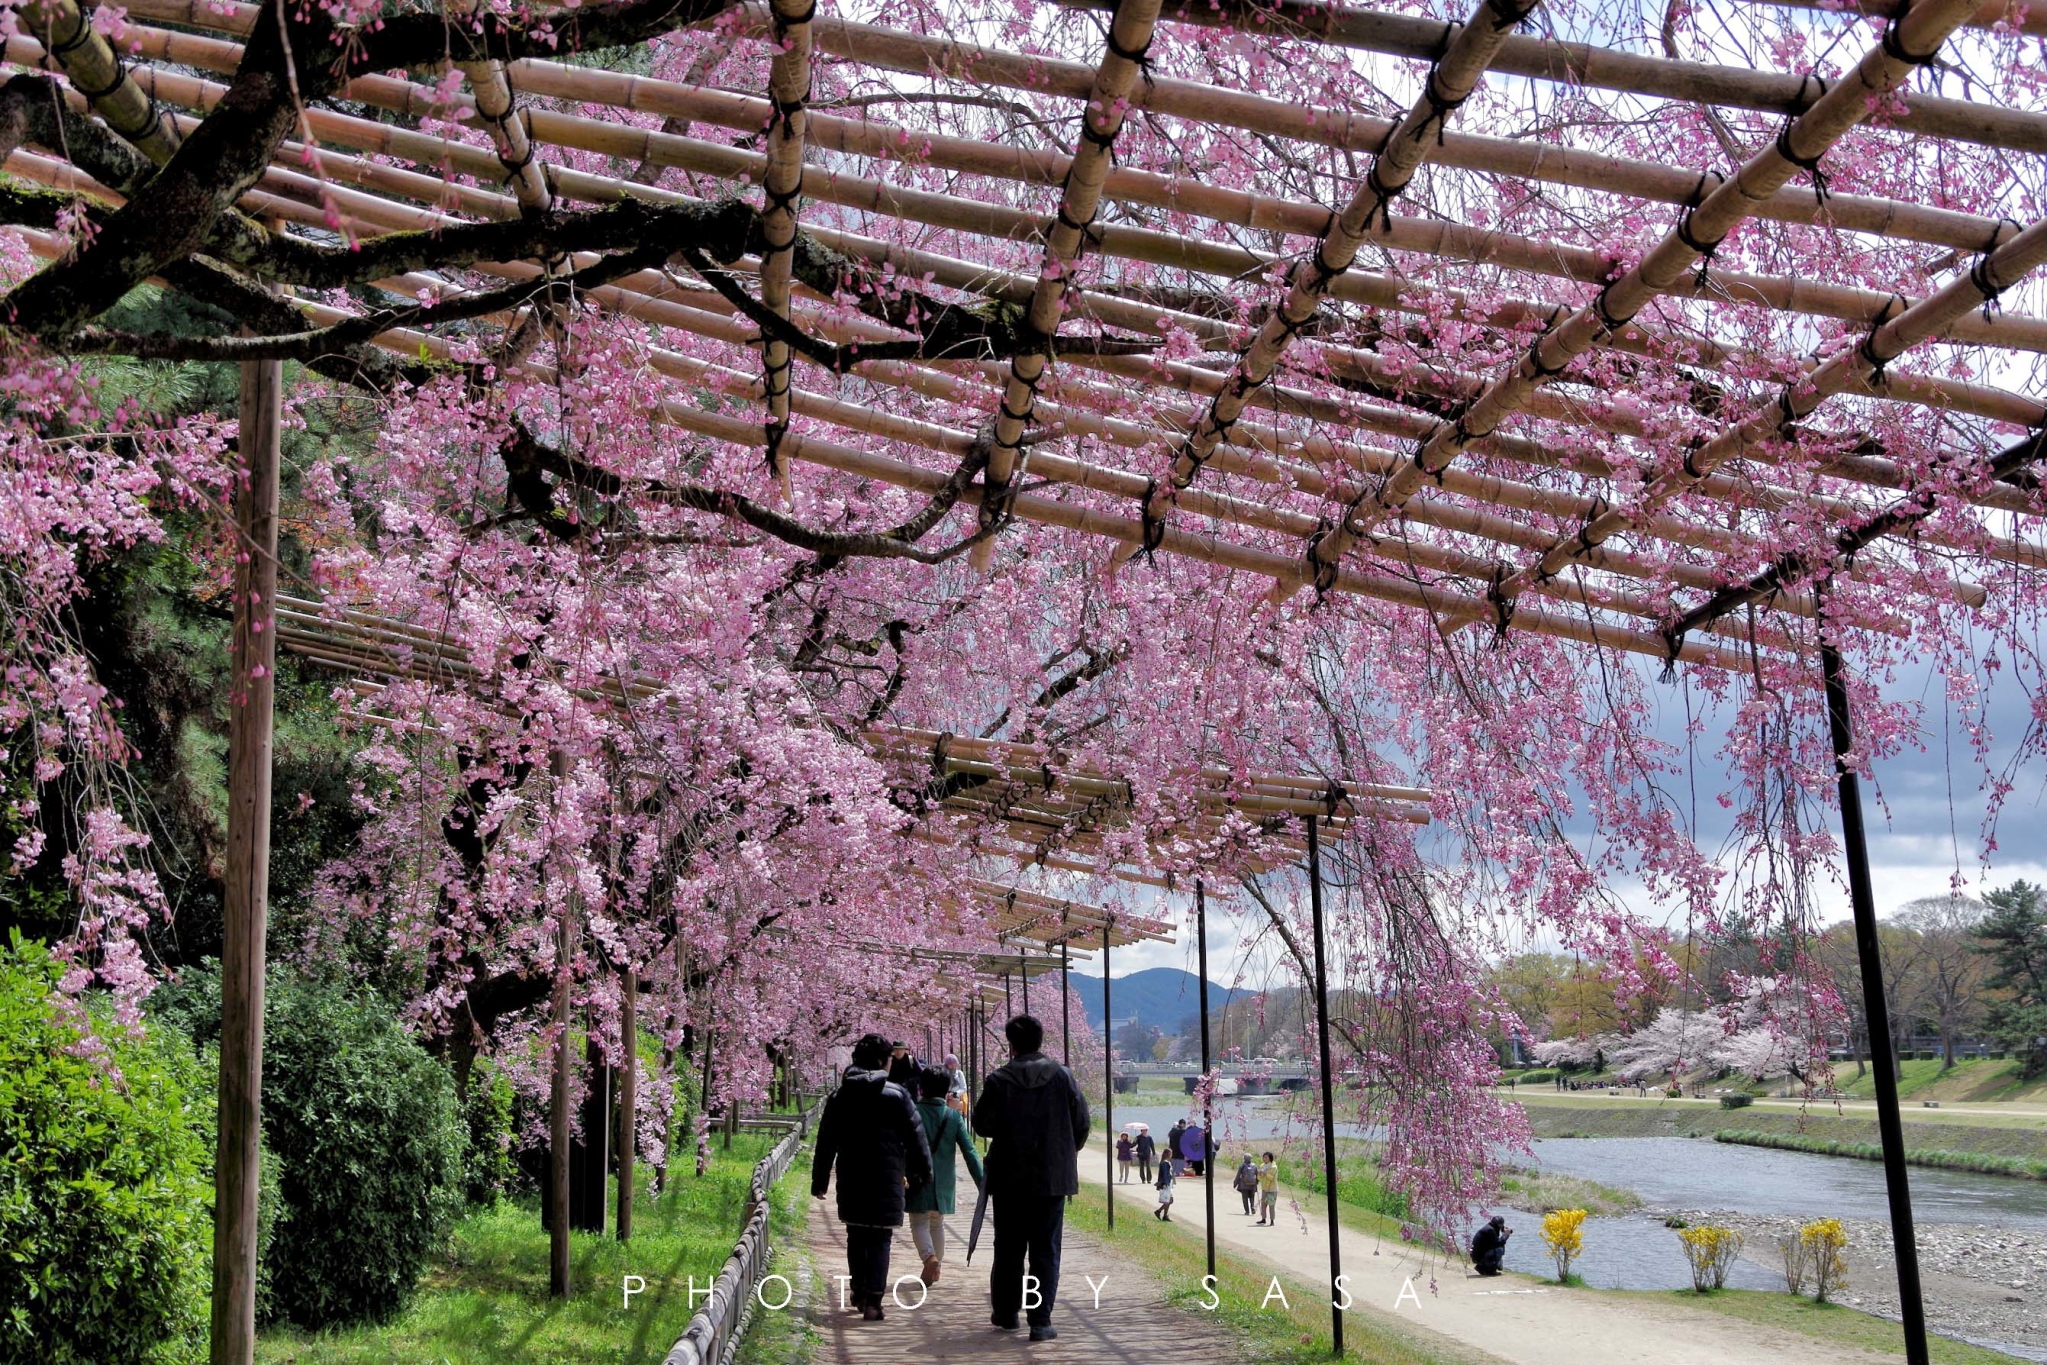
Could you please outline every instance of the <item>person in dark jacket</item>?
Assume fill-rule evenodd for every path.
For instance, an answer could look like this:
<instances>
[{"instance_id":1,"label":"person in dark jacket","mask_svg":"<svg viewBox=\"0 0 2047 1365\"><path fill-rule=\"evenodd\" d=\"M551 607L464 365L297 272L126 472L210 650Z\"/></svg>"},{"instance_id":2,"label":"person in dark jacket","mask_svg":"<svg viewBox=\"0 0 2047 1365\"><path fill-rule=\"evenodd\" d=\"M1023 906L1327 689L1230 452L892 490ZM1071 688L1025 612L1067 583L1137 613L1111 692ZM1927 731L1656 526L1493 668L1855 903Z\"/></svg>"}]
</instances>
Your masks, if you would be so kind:
<instances>
[{"instance_id":1,"label":"person in dark jacket","mask_svg":"<svg viewBox=\"0 0 2047 1365\"><path fill-rule=\"evenodd\" d=\"M816 1130L812 1176L812 1194L822 1200L837 1168L837 1214L846 1231L851 1301L865 1320L882 1320L893 1230L903 1225L908 1191L926 1184L932 1179L932 1164L925 1130L909 1094L887 1079L891 1042L880 1034L866 1034L854 1045L853 1063L825 1107Z\"/></svg>"},{"instance_id":2,"label":"person in dark jacket","mask_svg":"<svg viewBox=\"0 0 2047 1365\"><path fill-rule=\"evenodd\" d=\"M1501 1275L1507 1240L1512 1234L1503 1216L1496 1215L1472 1237L1471 1254L1478 1275L1486 1277Z\"/></svg>"},{"instance_id":3,"label":"person in dark jacket","mask_svg":"<svg viewBox=\"0 0 2047 1365\"><path fill-rule=\"evenodd\" d=\"M1032 1342L1058 1336L1050 1321L1057 1296L1065 1198L1078 1192L1077 1156L1091 1128L1087 1103L1069 1070L1041 1054L1044 1026L1028 1014L1010 1018L1004 1029L1012 1059L988 1077L972 1115L973 1131L992 1140L985 1167L995 1227L991 1276L992 1322L1001 1331L1015 1330L1020 1310L1027 1311ZM1025 1283L1026 1255L1035 1285Z\"/></svg>"},{"instance_id":4,"label":"person in dark jacket","mask_svg":"<svg viewBox=\"0 0 2047 1365\"><path fill-rule=\"evenodd\" d=\"M1133 1145L1135 1157L1139 1167L1139 1177L1147 1185L1153 1181L1152 1165L1157 1152L1157 1143L1148 1130L1140 1130Z\"/></svg>"}]
</instances>

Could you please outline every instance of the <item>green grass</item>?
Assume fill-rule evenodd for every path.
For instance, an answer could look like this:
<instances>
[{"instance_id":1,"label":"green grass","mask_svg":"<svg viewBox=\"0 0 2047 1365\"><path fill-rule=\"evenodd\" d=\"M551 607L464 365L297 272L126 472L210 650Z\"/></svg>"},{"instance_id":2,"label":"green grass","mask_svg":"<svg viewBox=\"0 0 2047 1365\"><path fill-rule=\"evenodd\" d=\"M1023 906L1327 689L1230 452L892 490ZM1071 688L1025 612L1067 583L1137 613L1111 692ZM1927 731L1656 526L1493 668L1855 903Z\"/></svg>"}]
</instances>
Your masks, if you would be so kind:
<instances>
[{"instance_id":1,"label":"green grass","mask_svg":"<svg viewBox=\"0 0 2047 1365\"><path fill-rule=\"evenodd\" d=\"M624 1246L611 1237L577 1233L572 1240L574 1295L564 1303L548 1298L549 1241L532 1201L510 1202L473 1212L455 1227L447 1253L406 1310L391 1322L312 1334L286 1327L267 1330L259 1337L257 1359L264 1365L651 1365L662 1358L691 1317L687 1278L695 1274L700 1287L718 1273L737 1236L752 1168L773 1144L773 1134L741 1132L730 1151L714 1140L712 1167L700 1180L685 1166L660 1200L651 1199L651 1171L642 1166L633 1242ZM648 1288L622 1307L622 1276L642 1275ZM774 1236L787 1247L790 1218L786 1199L779 1204Z\"/></svg>"},{"instance_id":2,"label":"green grass","mask_svg":"<svg viewBox=\"0 0 2047 1365\"><path fill-rule=\"evenodd\" d=\"M1905 1155L1907 1164L2037 1180L2047 1180L2047 1160L1940 1149L1908 1148ZM1881 1162L1883 1156L1880 1144L1842 1141L1796 1134L1769 1133L1741 1130L1724 1130L1714 1134L1717 1142L1795 1151Z\"/></svg>"},{"instance_id":3,"label":"green grass","mask_svg":"<svg viewBox=\"0 0 2047 1365\"><path fill-rule=\"evenodd\" d=\"M1264 1365L1325 1365L1332 1360L1327 1291L1289 1274L1280 1275L1290 1307L1260 1308L1273 1274L1222 1248L1218 1248L1216 1293L1222 1304L1210 1313L1199 1287L1206 1266L1201 1232L1182 1225L1160 1223L1119 1200L1116 1230L1107 1231L1104 1207L1094 1199L1081 1198L1068 1205L1067 1224L1101 1238L1121 1258L1142 1266L1167 1289L1167 1301L1179 1309L1220 1321L1244 1341L1244 1361ZM1409 1333L1360 1308L1346 1314L1344 1360L1364 1365L1477 1365L1495 1358L1446 1339ZM1162 1343L1158 1355L1169 1358L1171 1351Z\"/></svg>"},{"instance_id":4,"label":"green grass","mask_svg":"<svg viewBox=\"0 0 2047 1365\"><path fill-rule=\"evenodd\" d=\"M1939 1059L1923 1060L1914 1058L1900 1063L1899 1095L1907 1099L1932 1099L1956 1103L2047 1102L2047 1080L2023 1081L2018 1076L2020 1062L2013 1058L1996 1059L1986 1058L1964 1059L1950 1069ZM1856 1077L1853 1062L1835 1066L1837 1082L1844 1093L1854 1098L1873 1099L1875 1095L1875 1071Z\"/></svg>"},{"instance_id":5,"label":"green grass","mask_svg":"<svg viewBox=\"0 0 2047 1365\"><path fill-rule=\"evenodd\" d=\"M1708 1136L1725 1129L1806 1134L1846 1142L1875 1141L1877 1133L1873 1107L1862 1103L1843 1110L1826 1101L1814 1101L1805 1107L1764 1101L1738 1111L1721 1110L1716 1101L1666 1101L1555 1094L1538 1090L1514 1097L1523 1105L1536 1137L1619 1137ZM1904 1125L1908 1146L2047 1160L2047 1113L2021 1111L1993 1114L1975 1114L1913 1108L1906 1113Z\"/></svg>"},{"instance_id":6,"label":"green grass","mask_svg":"<svg viewBox=\"0 0 2047 1365\"><path fill-rule=\"evenodd\" d=\"M1900 1324L1836 1304L1816 1304L1805 1298L1765 1291L1723 1290L1702 1295L1687 1289L1679 1291L1605 1291L1661 1306L1673 1302L1718 1312L1756 1325L1791 1330L1817 1340L1867 1349L1899 1357L1905 1352ZM1929 1341L1931 1358L1935 1365L2012 1365L2015 1357L1933 1334Z\"/></svg>"}]
</instances>

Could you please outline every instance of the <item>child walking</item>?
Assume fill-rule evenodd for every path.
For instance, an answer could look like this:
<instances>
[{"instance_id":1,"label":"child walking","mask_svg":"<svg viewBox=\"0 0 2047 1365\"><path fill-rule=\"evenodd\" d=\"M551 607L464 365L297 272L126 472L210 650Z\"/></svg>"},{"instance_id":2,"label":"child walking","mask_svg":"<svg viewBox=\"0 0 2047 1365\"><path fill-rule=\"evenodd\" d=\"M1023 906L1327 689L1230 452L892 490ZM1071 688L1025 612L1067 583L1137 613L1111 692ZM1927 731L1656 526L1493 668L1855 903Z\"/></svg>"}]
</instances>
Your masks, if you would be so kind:
<instances>
[{"instance_id":1,"label":"child walking","mask_svg":"<svg viewBox=\"0 0 2047 1365\"><path fill-rule=\"evenodd\" d=\"M1170 1155L1160 1157L1156 1189L1159 1202L1153 1216L1162 1221L1171 1221L1170 1209L1174 1199L1173 1186L1175 1182L1178 1159Z\"/></svg>"}]
</instances>

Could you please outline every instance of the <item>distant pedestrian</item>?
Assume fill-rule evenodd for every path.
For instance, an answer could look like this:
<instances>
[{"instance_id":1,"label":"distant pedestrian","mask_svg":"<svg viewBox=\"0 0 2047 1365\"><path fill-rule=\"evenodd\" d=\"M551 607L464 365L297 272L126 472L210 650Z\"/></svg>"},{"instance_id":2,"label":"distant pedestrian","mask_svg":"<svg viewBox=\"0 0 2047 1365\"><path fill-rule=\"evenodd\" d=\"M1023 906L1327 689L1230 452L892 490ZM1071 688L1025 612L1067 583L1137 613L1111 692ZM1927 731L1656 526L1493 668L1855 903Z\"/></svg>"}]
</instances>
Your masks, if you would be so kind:
<instances>
[{"instance_id":1,"label":"distant pedestrian","mask_svg":"<svg viewBox=\"0 0 2047 1365\"><path fill-rule=\"evenodd\" d=\"M1174 1199L1174 1188L1179 1160L1168 1155L1161 1158L1159 1164L1159 1174L1155 1185L1158 1201L1153 1215L1162 1221L1171 1221L1170 1209Z\"/></svg>"},{"instance_id":2,"label":"distant pedestrian","mask_svg":"<svg viewBox=\"0 0 2047 1365\"><path fill-rule=\"evenodd\" d=\"M1169 1128L1163 1151L1164 1156L1176 1159L1184 1158L1181 1148L1181 1140L1188 1126L1185 1120L1178 1120Z\"/></svg>"},{"instance_id":3,"label":"distant pedestrian","mask_svg":"<svg viewBox=\"0 0 2047 1365\"><path fill-rule=\"evenodd\" d=\"M1065 1201L1078 1189L1077 1153L1085 1146L1091 1124L1086 1101L1069 1070L1042 1054L1044 1028L1037 1018L1024 1013L1009 1019L1004 1028L1012 1059L988 1077L973 1113L973 1131L992 1140L985 1168L995 1226L991 1277L992 1323L1002 1331L1014 1330L1026 1302L1025 1259L1037 1293L1028 1310L1031 1341L1053 1340L1059 1334L1050 1322L1058 1290Z\"/></svg>"},{"instance_id":4,"label":"distant pedestrian","mask_svg":"<svg viewBox=\"0 0 2047 1365\"><path fill-rule=\"evenodd\" d=\"M1146 1129L1139 1132L1133 1145L1134 1153L1139 1169L1139 1178L1145 1183L1151 1183L1153 1178L1152 1167L1157 1151L1157 1142Z\"/></svg>"},{"instance_id":5,"label":"distant pedestrian","mask_svg":"<svg viewBox=\"0 0 2047 1365\"><path fill-rule=\"evenodd\" d=\"M1233 1179L1233 1187L1241 1196L1244 1214L1248 1217L1256 1217L1256 1202L1259 1186L1258 1169L1253 1157L1247 1152Z\"/></svg>"},{"instance_id":6,"label":"distant pedestrian","mask_svg":"<svg viewBox=\"0 0 2047 1365\"><path fill-rule=\"evenodd\" d=\"M948 1073L947 1105L964 1115L969 1089L966 1077L955 1054L949 1053L943 1057L943 1065Z\"/></svg>"},{"instance_id":7,"label":"distant pedestrian","mask_svg":"<svg viewBox=\"0 0 2047 1365\"><path fill-rule=\"evenodd\" d=\"M920 1277L926 1287L938 1283L944 1252L944 1217L956 1212L956 1153L963 1157L977 1189L985 1180L982 1164L961 1116L946 1104L950 1079L946 1069L933 1067L920 1073L920 1094L917 1110L930 1148L933 1172L932 1179L908 1194L907 1213L915 1246L923 1262Z\"/></svg>"},{"instance_id":8,"label":"distant pedestrian","mask_svg":"<svg viewBox=\"0 0 2047 1365\"><path fill-rule=\"evenodd\" d=\"M1276 1213L1278 1189L1278 1177L1276 1159L1273 1153L1268 1151L1263 1154L1263 1160L1257 1172L1260 1214L1259 1225L1276 1225Z\"/></svg>"},{"instance_id":9,"label":"distant pedestrian","mask_svg":"<svg viewBox=\"0 0 2047 1365\"><path fill-rule=\"evenodd\" d=\"M918 1074L921 1068L908 1045L901 1041L895 1041L892 1046L888 1070L888 1079L901 1088L914 1101L919 1092Z\"/></svg>"},{"instance_id":10,"label":"distant pedestrian","mask_svg":"<svg viewBox=\"0 0 2047 1365\"><path fill-rule=\"evenodd\" d=\"M883 1319L882 1297L889 1284L888 1271L893 1230L905 1221L906 1188L928 1183L932 1173L928 1140L909 1094L889 1080L890 1040L879 1034L866 1034L854 1046L851 1065L825 1107L816 1131L812 1175L812 1195L823 1199L836 1171L838 1216L846 1231L850 1298L865 1320Z\"/></svg>"},{"instance_id":11,"label":"distant pedestrian","mask_svg":"<svg viewBox=\"0 0 2047 1365\"><path fill-rule=\"evenodd\" d=\"M1126 1183L1130 1180L1134 1155L1134 1149L1130 1134L1118 1134L1116 1141L1116 1156L1120 1173L1119 1183Z\"/></svg>"}]
</instances>

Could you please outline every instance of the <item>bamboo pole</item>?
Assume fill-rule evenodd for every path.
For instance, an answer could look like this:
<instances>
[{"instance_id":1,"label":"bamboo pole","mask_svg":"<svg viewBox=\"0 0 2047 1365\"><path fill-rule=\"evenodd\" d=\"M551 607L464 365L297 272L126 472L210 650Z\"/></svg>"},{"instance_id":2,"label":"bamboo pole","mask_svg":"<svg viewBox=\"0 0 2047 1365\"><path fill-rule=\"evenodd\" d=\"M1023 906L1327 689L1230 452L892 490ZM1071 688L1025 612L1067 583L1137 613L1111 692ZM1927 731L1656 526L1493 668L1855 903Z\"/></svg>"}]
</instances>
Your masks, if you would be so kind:
<instances>
[{"instance_id":1,"label":"bamboo pole","mask_svg":"<svg viewBox=\"0 0 2047 1365\"><path fill-rule=\"evenodd\" d=\"M1517 37L1509 40L1493 63L1501 72L1557 83L1698 104L1729 106L1794 116L1812 107L1820 93L1815 83L1792 74L1631 53L1552 38ZM1299 0L1185 0L1164 17L1173 22L1240 29L1266 36L1288 36L1427 61L1443 39L1443 26L1422 16ZM1892 126L1929 137L2030 152L2047 151L2047 122L1970 102L1906 92L1897 97L1900 111L1888 119ZM1890 17L1902 12L1903 5L1876 1L1867 10ZM1061 0L1078 7L1101 8L1108 0ZM1965 24L1990 8L1979 1Z\"/></svg>"},{"instance_id":2,"label":"bamboo pole","mask_svg":"<svg viewBox=\"0 0 2047 1365\"><path fill-rule=\"evenodd\" d=\"M770 92L772 100L763 183L761 303L783 318L788 316L799 201L803 182L803 159L811 84L811 20L816 12L817 0L771 0L773 58L770 67ZM785 341L763 337L764 386L767 406L765 437L767 462L788 495L788 476L779 448L788 429L791 353Z\"/></svg>"},{"instance_id":3,"label":"bamboo pole","mask_svg":"<svg viewBox=\"0 0 2047 1365\"><path fill-rule=\"evenodd\" d=\"M1177 494L1190 487L1229 429L1247 409L1249 394L1269 379L1295 336L1313 321L1332 283L1350 270L1377 217L1392 227L1391 207L1430 153L1429 131L1448 124L1450 115L1470 97L1512 30L1531 14L1540 0L1482 0L1473 19L1441 46L1420 94L1372 160L1343 212L1329 215L1314 257L1301 261L1291 270L1287 291L1240 355L1230 379L1178 446L1166 485L1152 487L1143 504L1148 527L1170 517ZM1112 556L1112 566L1133 554L1125 547Z\"/></svg>"},{"instance_id":4,"label":"bamboo pole","mask_svg":"<svg viewBox=\"0 0 2047 1365\"><path fill-rule=\"evenodd\" d=\"M113 131L159 165L167 162L183 141L175 123L133 79L127 67L106 37L95 29L90 10L71 0L23 0L19 11L24 24L79 93L90 92L91 107Z\"/></svg>"},{"instance_id":5,"label":"bamboo pole","mask_svg":"<svg viewBox=\"0 0 2047 1365\"><path fill-rule=\"evenodd\" d=\"M1319 841L1316 816L1303 816L1307 844L1313 938L1314 991L1319 1068L1321 1079L1321 1108L1327 1231L1329 1245L1333 1354L1340 1360L1344 1355L1344 1325L1341 1286L1339 1195L1333 1099L1338 1080L1332 1064L1329 1030L1329 995L1325 959L1325 922Z\"/></svg>"},{"instance_id":6,"label":"bamboo pole","mask_svg":"<svg viewBox=\"0 0 2047 1365\"><path fill-rule=\"evenodd\" d=\"M1975 309L2004 292L2047 261L2047 219L2039 219L1935 293L1872 331L1857 348L1839 351L1809 376L1782 388L1773 403L1759 407L1744 421L1732 424L1687 455L1683 463L1645 486L1630 506L1604 508L1569 535L1559 538L1542 556L1499 581L1490 594L1494 617L1505 630L1518 595L1553 579L1586 551L1629 529L1643 513L1665 504L1720 466L1740 457L1746 449L1771 439L1796 439L1796 424L1834 393L1866 391L1871 380L1899 355L1938 332L1946 318ZM1450 629L1468 622L1445 622Z\"/></svg>"},{"instance_id":7,"label":"bamboo pole","mask_svg":"<svg viewBox=\"0 0 2047 1365\"><path fill-rule=\"evenodd\" d=\"M818 48L835 56L923 78L935 74L981 86L1082 100L1087 97L1095 70L1085 65L857 24L829 14L816 22ZM1689 203L1697 186L1697 171L1526 141L1450 133L1432 158L1446 166L1682 205ZM1237 130L1369 154L1382 144L1393 123L1344 109L1319 107L1153 75L1132 93L1138 107ZM1974 251L1996 242L2000 224L1986 217L1870 196L1833 194L1823 207L1802 191L1782 190L1756 209L1759 218L1825 226ZM149 18L244 35L253 23L255 6L204 0L142 0L125 7L131 18ZM755 5L748 11L756 38L769 32L767 11ZM537 63L515 63L515 73Z\"/></svg>"},{"instance_id":8,"label":"bamboo pole","mask_svg":"<svg viewBox=\"0 0 2047 1365\"><path fill-rule=\"evenodd\" d=\"M1842 80L1786 125L1775 144L1753 155L1731 178L1721 179L1663 240L1588 305L1578 308L1530 344L1515 368L1495 380L1452 422L1442 422L1395 476L1348 504L1343 517L1308 553L1311 581L1323 592L1347 548L1404 503L1429 477L1447 467L1464 450L1526 404L1529 394L1562 371L1601 334L1617 330L1729 235L1750 213L1750 206L1782 187L1801 167L1817 172L1818 160L1898 86L1915 66L1931 60L1971 5L1971 0L1918 0L1886 29L1882 44L1866 52L1850 79ZM1277 600L1298 589L1281 586L1272 594Z\"/></svg>"},{"instance_id":9,"label":"bamboo pole","mask_svg":"<svg viewBox=\"0 0 2047 1365\"><path fill-rule=\"evenodd\" d=\"M635 970L628 966L621 974L621 1004L620 1027L623 1058L618 1101L616 1223L616 1239L621 1242L631 1241L634 1209L638 1089L637 1085L638 1001L638 978Z\"/></svg>"},{"instance_id":10,"label":"bamboo pole","mask_svg":"<svg viewBox=\"0 0 2047 1365\"><path fill-rule=\"evenodd\" d=\"M250 1365L254 1358L267 914L273 751L276 592L282 372L280 361L256 361L241 365L239 454L242 467L234 498L237 546L232 607L228 817L223 938L210 1350L211 1365Z\"/></svg>"},{"instance_id":11,"label":"bamboo pole","mask_svg":"<svg viewBox=\"0 0 2047 1365\"><path fill-rule=\"evenodd\" d=\"M1026 335L1035 343L1010 358L1010 371L993 426L993 439L982 481L991 495L980 505L984 525L999 516L1010 492L1026 431L1033 420L1038 391L1052 360L1051 340L1062 324L1069 281L1096 219L1116 137L1122 126L1128 101L1150 44L1161 0L1116 0L1102 60L1081 115L1080 144L1066 174L1053 224L1045 233L1043 262L1026 316ZM985 573L992 559L993 540L976 545L970 553L976 567Z\"/></svg>"},{"instance_id":12,"label":"bamboo pole","mask_svg":"<svg viewBox=\"0 0 2047 1365\"><path fill-rule=\"evenodd\" d=\"M1987 0L1982 6L1964 22L1966 27L2005 33L2020 33L2033 36L2047 36L2047 8L2027 0ZM1752 4L1820 10L1832 14L1850 11L1866 15L1889 17L1897 10L1897 0L1804 0L1747 0Z\"/></svg>"}]
</instances>

